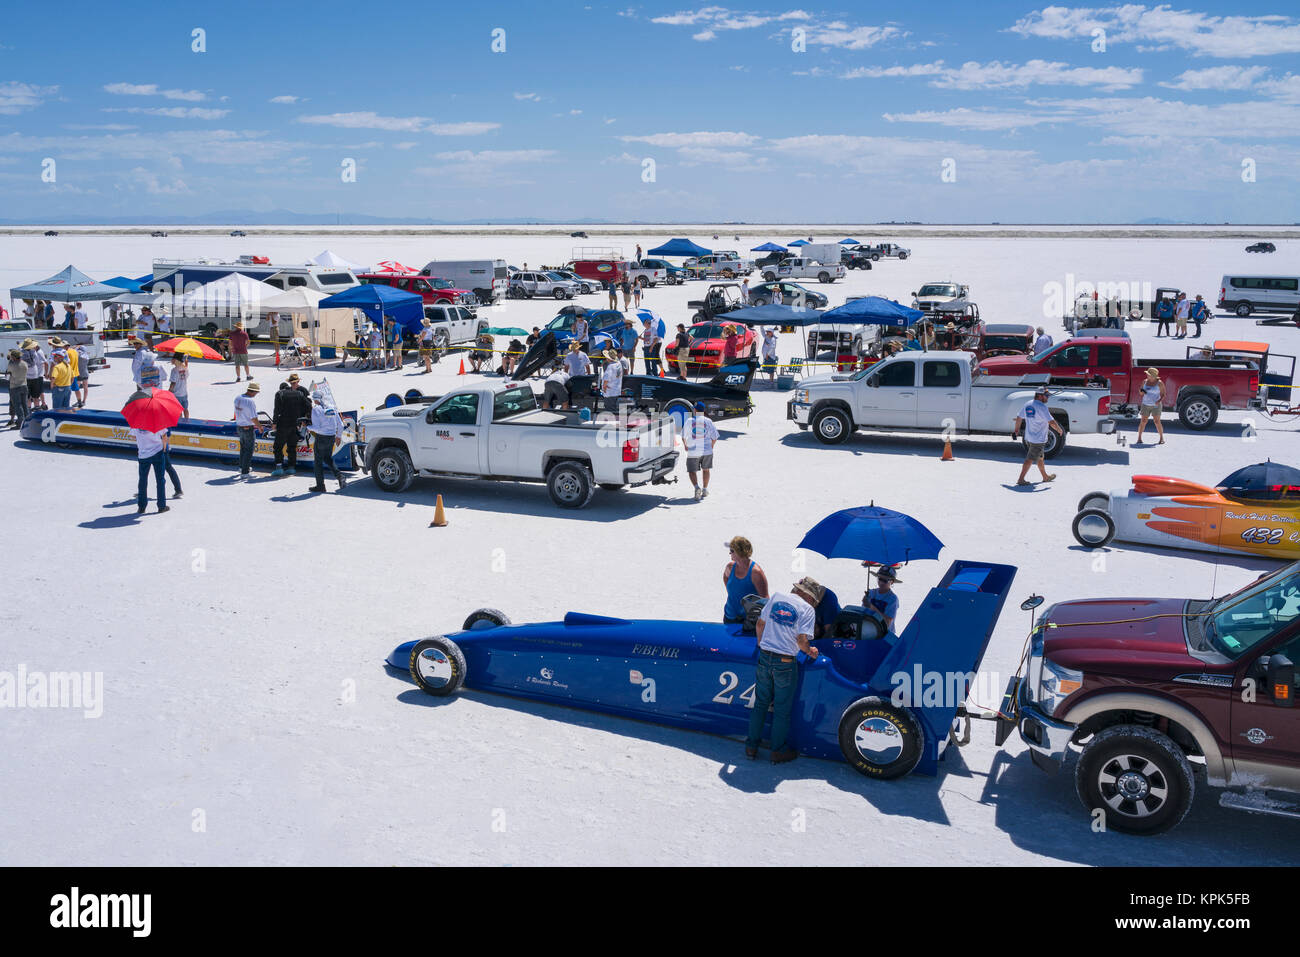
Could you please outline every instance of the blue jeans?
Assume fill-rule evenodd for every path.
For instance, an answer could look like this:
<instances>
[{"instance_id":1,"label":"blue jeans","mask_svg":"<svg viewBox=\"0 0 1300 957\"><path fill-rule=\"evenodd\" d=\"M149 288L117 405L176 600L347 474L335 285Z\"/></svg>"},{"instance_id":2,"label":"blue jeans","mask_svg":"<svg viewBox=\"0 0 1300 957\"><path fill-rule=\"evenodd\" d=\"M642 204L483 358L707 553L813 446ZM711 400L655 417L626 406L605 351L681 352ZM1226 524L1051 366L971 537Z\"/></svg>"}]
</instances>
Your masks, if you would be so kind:
<instances>
[{"instance_id":1,"label":"blue jeans","mask_svg":"<svg viewBox=\"0 0 1300 957\"><path fill-rule=\"evenodd\" d=\"M71 386L53 386L52 391L54 409L66 409L70 407L70 400Z\"/></svg>"},{"instance_id":2,"label":"blue jeans","mask_svg":"<svg viewBox=\"0 0 1300 957\"><path fill-rule=\"evenodd\" d=\"M166 493L164 477L167 461L165 449L147 458L138 460L139 476L137 503L139 508L144 509L148 502L147 486L150 469L154 472L155 478L157 501L160 508L166 505Z\"/></svg>"},{"instance_id":3,"label":"blue jeans","mask_svg":"<svg viewBox=\"0 0 1300 957\"><path fill-rule=\"evenodd\" d=\"M770 704L773 708L771 747L774 752L789 749L789 734L794 696L798 675L798 665L795 657L779 655L760 649L756 668L755 695L755 704L751 713L746 744L749 748L758 746Z\"/></svg>"},{"instance_id":4,"label":"blue jeans","mask_svg":"<svg viewBox=\"0 0 1300 957\"><path fill-rule=\"evenodd\" d=\"M255 446L256 433L254 427L238 427L239 445L239 466L241 474L249 474Z\"/></svg>"}]
</instances>

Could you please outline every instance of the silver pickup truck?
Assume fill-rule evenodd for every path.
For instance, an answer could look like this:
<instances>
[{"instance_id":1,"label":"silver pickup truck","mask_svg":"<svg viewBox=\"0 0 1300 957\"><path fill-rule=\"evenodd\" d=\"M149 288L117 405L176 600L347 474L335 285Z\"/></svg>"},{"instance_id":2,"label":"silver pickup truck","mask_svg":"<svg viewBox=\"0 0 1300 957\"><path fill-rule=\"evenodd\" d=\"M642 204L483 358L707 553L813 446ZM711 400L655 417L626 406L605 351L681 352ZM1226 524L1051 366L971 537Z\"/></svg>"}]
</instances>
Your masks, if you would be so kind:
<instances>
[{"instance_id":1,"label":"silver pickup truck","mask_svg":"<svg viewBox=\"0 0 1300 957\"><path fill-rule=\"evenodd\" d=\"M545 483L554 504L566 508L586 507L597 488L615 489L665 481L676 465L675 430L671 419L622 421L607 413L584 422L579 411L544 410L527 383L469 388L368 414L359 421L358 443L364 446L364 467L381 490L404 492L417 476L442 476Z\"/></svg>"},{"instance_id":2,"label":"silver pickup truck","mask_svg":"<svg viewBox=\"0 0 1300 957\"><path fill-rule=\"evenodd\" d=\"M1109 416L1110 386L1055 382L1044 376L991 376L980 372L975 355L962 351L908 351L849 375L827 375L801 380L786 413L802 430L810 428L822 444L841 444L855 430L934 432L950 434L1010 434L1017 414L1032 397L1040 380L1050 384L1049 411L1066 434L1051 433L1043 455L1054 458L1064 447L1068 433L1113 433L1116 424Z\"/></svg>"}]
</instances>

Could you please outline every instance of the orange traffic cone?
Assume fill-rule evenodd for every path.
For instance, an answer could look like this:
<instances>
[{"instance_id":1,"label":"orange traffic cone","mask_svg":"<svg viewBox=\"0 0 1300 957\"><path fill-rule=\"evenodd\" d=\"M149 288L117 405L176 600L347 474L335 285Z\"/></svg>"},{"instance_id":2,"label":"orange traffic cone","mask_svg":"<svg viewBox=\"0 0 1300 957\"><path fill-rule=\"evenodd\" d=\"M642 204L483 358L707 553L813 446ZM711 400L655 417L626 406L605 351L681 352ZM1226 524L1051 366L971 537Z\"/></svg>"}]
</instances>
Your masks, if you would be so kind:
<instances>
[{"instance_id":1,"label":"orange traffic cone","mask_svg":"<svg viewBox=\"0 0 1300 957\"><path fill-rule=\"evenodd\" d=\"M438 494L436 499L435 514L434 518L429 527L443 527L448 524L445 516L443 502L441 494Z\"/></svg>"},{"instance_id":2,"label":"orange traffic cone","mask_svg":"<svg viewBox=\"0 0 1300 957\"><path fill-rule=\"evenodd\" d=\"M463 357L460 361L458 375L466 375L464 363Z\"/></svg>"},{"instance_id":3,"label":"orange traffic cone","mask_svg":"<svg viewBox=\"0 0 1300 957\"><path fill-rule=\"evenodd\" d=\"M275 355L275 365L278 369L281 363L280 351L277 344Z\"/></svg>"},{"instance_id":4,"label":"orange traffic cone","mask_svg":"<svg viewBox=\"0 0 1300 957\"><path fill-rule=\"evenodd\" d=\"M945 439L944 448L941 457L941 461L954 461L954 457L952 451L951 440Z\"/></svg>"}]
</instances>

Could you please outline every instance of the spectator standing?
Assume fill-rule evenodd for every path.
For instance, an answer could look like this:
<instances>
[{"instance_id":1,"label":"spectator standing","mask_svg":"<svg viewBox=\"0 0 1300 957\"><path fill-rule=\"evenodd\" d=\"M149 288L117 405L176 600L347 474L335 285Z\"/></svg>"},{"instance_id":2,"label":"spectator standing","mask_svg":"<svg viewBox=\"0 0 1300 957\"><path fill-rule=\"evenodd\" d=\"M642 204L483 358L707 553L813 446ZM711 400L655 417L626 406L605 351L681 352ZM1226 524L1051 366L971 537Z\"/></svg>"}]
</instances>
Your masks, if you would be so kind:
<instances>
[{"instance_id":1,"label":"spectator standing","mask_svg":"<svg viewBox=\"0 0 1300 957\"><path fill-rule=\"evenodd\" d=\"M1186 338L1188 333L1188 322L1191 304L1184 293L1179 293L1175 309L1175 338L1179 339Z\"/></svg>"},{"instance_id":2,"label":"spectator standing","mask_svg":"<svg viewBox=\"0 0 1300 957\"><path fill-rule=\"evenodd\" d=\"M1166 385L1160 378L1158 369L1151 367L1145 371L1146 378L1141 387L1141 400L1139 409L1140 419L1135 445L1140 445L1148 420L1153 420L1159 437L1158 444L1165 444L1162 420L1162 414L1166 398Z\"/></svg>"},{"instance_id":3,"label":"spectator standing","mask_svg":"<svg viewBox=\"0 0 1300 957\"><path fill-rule=\"evenodd\" d=\"M718 440L719 434L714 423L705 413L706 406L703 401L697 401L694 406L695 414L686 420L683 433L683 441L687 451L687 466L688 476L694 489L694 498L698 502L709 495L708 489L713 462L714 443ZM697 482L696 472L702 472L702 485Z\"/></svg>"},{"instance_id":4,"label":"spectator standing","mask_svg":"<svg viewBox=\"0 0 1300 957\"><path fill-rule=\"evenodd\" d=\"M627 275L625 275L621 285L623 294L624 310L629 310L631 307L631 291L632 283Z\"/></svg>"},{"instance_id":5,"label":"spectator standing","mask_svg":"<svg viewBox=\"0 0 1300 957\"><path fill-rule=\"evenodd\" d=\"M601 377L601 386L604 410L611 412L617 412L619 399L622 393L624 367L619 351L616 347L609 347L602 353L607 362Z\"/></svg>"},{"instance_id":6,"label":"spectator standing","mask_svg":"<svg viewBox=\"0 0 1300 957\"><path fill-rule=\"evenodd\" d=\"M773 713L770 743L772 763L785 763L797 757L797 751L790 745L789 734L795 689L798 683L797 653L801 651L814 661L820 653L810 642L816 627L815 607L820 603L824 593L823 587L810 577L804 577L787 593L773 593L764 607L755 628L759 651L756 672L754 708L751 713L745 748L746 756L752 759L756 757L769 706Z\"/></svg>"},{"instance_id":7,"label":"spectator standing","mask_svg":"<svg viewBox=\"0 0 1300 957\"><path fill-rule=\"evenodd\" d=\"M612 279L607 284L609 303L609 309L613 310L617 310L618 306L618 287L616 281Z\"/></svg>"},{"instance_id":8,"label":"spectator standing","mask_svg":"<svg viewBox=\"0 0 1300 957\"><path fill-rule=\"evenodd\" d=\"M141 388L141 373L145 368L155 366L156 360L155 354L148 349L144 340L132 335L128 343L135 349L132 358L132 378L137 388Z\"/></svg>"},{"instance_id":9,"label":"spectator standing","mask_svg":"<svg viewBox=\"0 0 1300 957\"><path fill-rule=\"evenodd\" d=\"M161 309L161 313L156 317L155 322L156 328L161 336L170 337L172 334L172 320L165 306Z\"/></svg>"},{"instance_id":10,"label":"spectator standing","mask_svg":"<svg viewBox=\"0 0 1300 957\"><path fill-rule=\"evenodd\" d=\"M171 357L172 367L169 378L169 388L180 404L186 418L190 417L188 394L188 378L189 374L187 357L182 353L174 351Z\"/></svg>"},{"instance_id":11,"label":"spectator standing","mask_svg":"<svg viewBox=\"0 0 1300 957\"><path fill-rule=\"evenodd\" d=\"M1189 316L1195 324L1195 332L1192 338L1200 338L1202 333L1202 323L1207 318L1208 308L1201 295L1197 294L1194 301L1189 308Z\"/></svg>"},{"instance_id":12,"label":"spectator standing","mask_svg":"<svg viewBox=\"0 0 1300 957\"><path fill-rule=\"evenodd\" d=\"M155 319L150 306L143 306L135 322L136 334L152 351L152 335L155 329Z\"/></svg>"},{"instance_id":13,"label":"spectator standing","mask_svg":"<svg viewBox=\"0 0 1300 957\"><path fill-rule=\"evenodd\" d=\"M752 559L753 550L752 543L744 536L735 536L725 544L729 552L730 560L724 569L723 580L726 596L722 619L724 624L742 623L745 619L744 598L751 594L764 598L768 597L768 583L764 572Z\"/></svg>"},{"instance_id":14,"label":"spectator standing","mask_svg":"<svg viewBox=\"0 0 1300 957\"><path fill-rule=\"evenodd\" d=\"M589 324L586 318L582 315L575 315L571 330L572 334L573 340L584 353L589 353L590 344L589 340L590 336Z\"/></svg>"},{"instance_id":15,"label":"spectator standing","mask_svg":"<svg viewBox=\"0 0 1300 957\"><path fill-rule=\"evenodd\" d=\"M240 367L244 369L246 381L252 382L249 360L249 353L250 337L242 321L237 321L229 336L231 356L234 363L236 376L235 380L237 384L240 380Z\"/></svg>"},{"instance_id":16,"label":"spectator standing","mask_svg":"<svg viewBox=\"0 0 1300 957\"><path fill-rule=\"evenodd\" d=\"M634 308L640 308L642 300L644 283L639 282L633 283L633 304Z\"/></svg>"},{"instance_id":17,"label":"spectator standing","mask_svg":"<svg viewBox=\"0 0 1300 957\"><path fill-rule=\"evenodd\" d=\"M1017 438L1024 430L1025 457L1016 486L1027 486L1032 484L1025 479L1032 464L1036 464L1044 482L1054 481L1057 475L1046 473L1044 451L1051 429L1063 436L1063 429L1052 417L1046 403L1048 392L1046 385L1036 389L1034 398L1027 402L1015 420L1012 436Z\"/></svg>"},{"instance_id":18,"label":"spectator standing","mask_svg":"<svg viewBox=\"0 0 1300 957\"><path fill-rule=\"evenodd\" d=\"M274 399L272 416L274 425L273 457L274 463L273 478L296 471L300 421L311 417L312 403L297 374L293 374L277 391Z\"/></svg>"},{"instance_id":19,"label":"spectator standing","mask_svg":"<svg viewBox=\"0 0 1300 957\"><path fill-rule=\"evenodd\" d=\"M768 374L770 383L774 384L778 366L777 346L778 342L775 328L769 326L765 328L762 349L762 357L764 369Z\"/></svg>"},{"instance_id":20,"label":"spectator standing","mask_svg":"<svg viewBox=\"0 0 1300 957\"><path fill-rule=\"evenodd\" d=\"M741 305L749 305L750 297L750 289L748 276L742 282L740 292Z\"/></svg>"},{"instance_id":21,"label":"spectator standing","mask_svg":"<svg viewBox=\"0 0 1300 957\"><path fill-rule=\"evenodd\" d=\"M588 355L580 347L578 341L571 341L569 345L569 353L564 357L563 364L566 372L571 376L584 376L592 374L592 364Z\"/></svg>"},{"instance_id":22,"label":"spectator standing","mask_svg":"<svg viewBox=\"0 0 1300 957\"><path fill-rule=\"evenodd\" d=\"M366 369L381 369L383 361L383 334L379 326L372 323L369 328L367 345Z\"/></svg>"},{"instance_id":23,"label":"spectator standing","mask_svg":"<svg viewBox=\"0 0 1300 957\"><path fill-rule=\"evenodd\" d=\"M234 398L234 419L237 428L239 443L239 480L245 479L250 473L255 444L258 422L257 396L260 391L260 385L250 380L247 384L246 392Z\"/></svg>"},{"instance_id":24,"label":"spectator standing","mask_svg":"<svg viewBox=\"0 0 1300 957\"><path fill-rule=\"evenodd\" d=\"M690 352L690 337L683 323L678 323L673 349L677 366L677 380L686 381L686 374Z\"/></svg>"},{"instance_id":25,"label":"spectator standing","mask_svg":"<svg viewBox=\"0 0 1300 957\"><path fill-rule=\"evenodd\" d=\"M90 358L88 346L75 345L70 348L78 353L78 376L75 386L77 393L77 408L84 408L88 395L91 356Z\"/></svg>"},{"instance_id":26,"label":"spectator standing","mask_svg":"<svg viewBox=\"0 0 1300 957\"><path fill-rule=\"evenodd\" d=\"M9 385L9 413L8 426L21 429L28 415L29 396L27 383L28 368L20 350L11 348L8 352L7 374Z\"/></svg>"},{"instance_id":27,"label":"spectator standing","mask_svg":"<svg viewBox=\"0 0 1300 957\"><path fill-rule=\"evenodd\" d=\"M638 263L643 259L642 248L639 242L636 246L636 260Z\"/></svg>"},{"instance_id":28,"label":"spectator standing","mask_svg":"<svg viewBox=\"0 0 1300 957\"><path fill-rule=\"evenodd\" d=\"M34 338L28 337L21 344L23 362L27 365L27 387L30 405L30 410L45 409L43 393L44 377L47 366L47 361L45 355Z\"/></svg>"},{"instance_id":29,"label":"spectator standing","mask_svg":"<svg viewBox=\"0 0 1300 957\"><path fill-rule=\"evenodd\" d=\"M87 317L81 302L75 303L75 309L73 315L73 328L79 330L87 328Z\"/></svg>"},{"instance_id":30,"label":"spectator standing","mask_svg":"<svg viewBox=\"0 0 1300 957\"><path fill-rule=\"evenodd\" d=\"M389 324L389 350L392 364L392 368L399 370L403 368L403 339L404 331L402 325L392 319Z\"/></svg>"},{"instance_id":31,"label":"spectator standing","mask_svg":"<svg viewBox=\"0 0 1300 957\"><path fill-rule=\"evenodd\" d=\"M56 410L69 408L70 400L71 384L73 380L72 372L66 358L66 354L63 350L59 349L52 354L52 363L49 374L53 397L53 408Z\"/></svg>"},{"instance_id":32,"label":"spectator standing","mask_svg":"<svg viewBox=\"0 0 1300 957\"><path fill-rule=\"evenodd\" d=\"M339 491L343 491L347 481L340 473L333 459L335 447L339 443L343 429L341 419L337 412L326 402L324 393L319 390L311 394L310 429L312 435L314 463L315 485L309 490L322 493L326 491L324 483L324 466L328 465L338 483Z\"/></svg>"},{"instance_id":33,"label":"spectator standing","mask_svg":"<svg viewBox=\"0 0 1300 957\"><path fill-rule=\"evenodd\" d=\"M660 362L659 358L660 340L656 322L651 315L645 315L643 319L643 328L641 333L642 347L646 374L657 377L660 373Z\"/></svg>"},{"instance_id":34,"label":"spectator standing","mask_svg":"<svg viewBox=\"0 0 1300 957\"><path fill-rule=\"evenodd\" d=\"M624 327L619 333L619 344L621 352L621 356L627 363L627 372L631 373L634 367L636 347L639 337L634 328L633 319L629 316L624 318Z\"/></svg>"},{"instance_id":35,"label":"spectator standing","mask_svg":"<svg viewBox=\"0 0 1300 957\"><path fill-rule=\"evenodd\" d=\"M1054 345L1054 341L1052 337L1046 333L1043 327L1039 326L1036 330L1037 335L1033 347L1033 353L1037 355L1042 353L1049 349Z\"/></svg>"},{"instance_id":36,"label":"spectator standing","mask_svg":"<svg viewBox=\"0 0 1300 957\"><path fill-rule=\"evenodd\" d=\"M167 463L166 452L167 429L155 432L142 429L134 429L133 433L137 443L138 473L137 514L142 514L147 510L148 496L148 479L150 471L154 473L158 512L169 511L166 501L166 486L164 478Z\"/></svg>"},{"instance_id":37,"label":"spectator standing","mask_svg":"<svg viewBox=\"0 0 1300 957\"><path fill-rule=\"evenodd\" d=\"M418 335L419 345L419 356L425 367L423 374L430 374L431 370L434 341L434 334L431 319L426 318L422 320L422 327Z\"/></svg>"},{"instance_id":38,"label":"spectator standing","mask_svg":"<svg viewBox=\"0 0 1300 957\"><path fill-rule=\"evenodd\" d=\"M1172 335L1171 325L1174 315L1175 306L1173 301L1167 298L1161 298L1156 307L1157 326L1155 337L1160 337L1164 334Z\"/></svg>"}]
</instances>

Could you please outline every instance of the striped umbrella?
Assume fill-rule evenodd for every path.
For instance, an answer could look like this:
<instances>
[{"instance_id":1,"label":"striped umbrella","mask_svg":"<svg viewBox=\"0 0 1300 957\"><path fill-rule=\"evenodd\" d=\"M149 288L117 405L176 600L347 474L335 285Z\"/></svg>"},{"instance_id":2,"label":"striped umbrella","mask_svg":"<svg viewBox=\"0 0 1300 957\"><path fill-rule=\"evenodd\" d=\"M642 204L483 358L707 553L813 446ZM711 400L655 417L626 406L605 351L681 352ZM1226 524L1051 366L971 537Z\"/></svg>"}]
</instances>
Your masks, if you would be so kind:
<instances>
[{"instance_id":1,"label":"striped umbrella","mask_svg":"<svg viewBox=\"0 0 1300 957\"><path fill-rule=\"evenodd\" d=\"M157 347L157 352L180 353L195 358L221 361L223 358L220 353L193 338L187 337L176 337L160 343Z\"/></svg>"}]
</instances>

